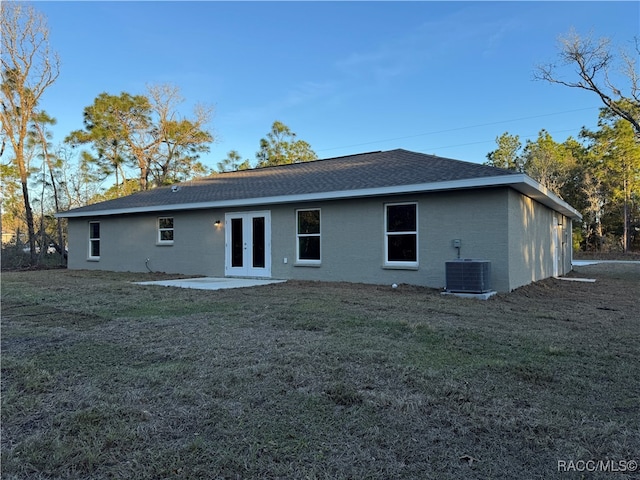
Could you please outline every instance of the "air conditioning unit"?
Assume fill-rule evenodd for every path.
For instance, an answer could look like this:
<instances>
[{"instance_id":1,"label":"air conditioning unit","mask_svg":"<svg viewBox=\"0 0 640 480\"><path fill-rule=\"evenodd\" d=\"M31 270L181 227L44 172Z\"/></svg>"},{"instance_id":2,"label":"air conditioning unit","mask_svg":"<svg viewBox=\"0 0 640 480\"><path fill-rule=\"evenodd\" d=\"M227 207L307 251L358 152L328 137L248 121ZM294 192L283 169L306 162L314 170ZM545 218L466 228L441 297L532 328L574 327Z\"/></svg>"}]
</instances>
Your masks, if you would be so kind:
<instances>
[{"instance_id":1,"label":"air conditioning unit","mask_svg":"<svg viewBox=\"0 0 640 480\"><path fill-rule=\"evenodd\" d=\"M486 260L462 259L459 259L446 262L446 290L450 292L469 293L483 293L491 291L491 283L490 279L491 273L491 262Z\"/></svg>"}]
</instances>

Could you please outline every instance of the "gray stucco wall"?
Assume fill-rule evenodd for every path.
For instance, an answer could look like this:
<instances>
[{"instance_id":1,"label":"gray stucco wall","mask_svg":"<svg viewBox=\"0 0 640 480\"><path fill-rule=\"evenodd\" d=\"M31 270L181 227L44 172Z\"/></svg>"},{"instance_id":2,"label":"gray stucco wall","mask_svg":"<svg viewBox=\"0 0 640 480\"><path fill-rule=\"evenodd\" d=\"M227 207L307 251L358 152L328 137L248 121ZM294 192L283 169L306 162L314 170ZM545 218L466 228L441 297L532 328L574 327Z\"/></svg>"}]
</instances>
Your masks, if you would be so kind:
<instances>
[{"instance_id":1,"label":"gray stucco wall","mask_svg":"<svg viewBox=\"0 0 640 480\"><path fill-rule=\"evenodd\" d=\"M491 260L493 289L507 291L552 274L550 245L552 216L558 214L508 188L489 189L356 199L350 200L250 207L241 209L178 211L166 214L174 218L174 244L169 246L157 244L157 218L165 214L114 216L90 219L69 219L69 268L143 272L148 270L194 275L225 276L225 213L270 210L272 226L271 254L273 278L357 282L379 284L405 283L440 288L445 287L445 262L458 256L451 240L461 240L460 258ZM418 202L418 267L409 269L384 268L384 211L386 203ZM296 212L297 208L319 208L321 212L321 239L322 261L320 266L301 266L296 264ZM98 262L88 260L88 223L93 220L101 221L101 256ZM570 252L563 258L570 263ZM221 220L221 226L213 225L216 220Z\"/></svg>"},{"instance_id":2,"label":"gray stucco wall","mask_svg":"<svg viewBox=\"0 0 640 480\"><path fill-rule=\"evenodd\" d=\"M491 288L501 291L506 290L508 285L507 257L506 253L508 242L505 220L508 206L507 197L508 188L473 191L465 191L440 194L428 198L428 206L425 225L427 229L429 242L426 246L429 263L429 282L432 286L445 287L445 261L456 258L458 252L452 245L452 239L461 240L460 258L467 258L491 261Z\"/></svg>"},{"instance_id":3,"label":"gray stucco wall","mask_svg":"<svg viewBox=\"0 0 640 480\"><path fill-rule=\"evenodd\" d=\"M214 226L217 212L207 211L188 211L142 215L111 216L86 219L69 219L69 256L68 267L72 269L88 269L141 272L147 271L146 259L152 271L201 275L224 276L224 228ZM100 221L100 233L101 255L98 261L88 260L88 225L89 221ZM174 245L159 245L157 241L157 219L162 216L174 217ZM224 213L219 216L224 222Z\"/></svg>"},{"instance_id":4,"label":"gray stucco wall","mask_svg":"<svg viewBox=\"0 0 640 480\"><path fill-rule=\"evenodd\" d=\"M572 230L572 220L531 199L511 190L509 194L509 266L510 290L552 276L556 273L560 275L566 274L571 270L572 246L571 234ZM554 263L557 259L558 265L557 273L554 269ZM553 255L557 244L557 258Z\"/></svg>"}]
</instances>

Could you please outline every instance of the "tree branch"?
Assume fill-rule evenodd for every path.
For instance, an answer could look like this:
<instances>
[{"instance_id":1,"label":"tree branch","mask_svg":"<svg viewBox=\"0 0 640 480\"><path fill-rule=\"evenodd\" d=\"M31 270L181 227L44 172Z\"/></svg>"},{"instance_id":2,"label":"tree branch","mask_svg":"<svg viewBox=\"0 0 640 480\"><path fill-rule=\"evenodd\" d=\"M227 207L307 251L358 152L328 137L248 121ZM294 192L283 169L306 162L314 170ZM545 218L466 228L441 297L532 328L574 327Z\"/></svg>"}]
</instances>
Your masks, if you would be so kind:
<instances>
[{"instance_id":1,"label":"tree branch","mask_svg":"<svg viewBox=\"0 0 640 480\"><path fill-rule=\"evenodd\" d=\"M603 104L618 116L629 122L633 127L638 141L640 141L640 88L638 74L635 68L636 60L622 52L623 72L630 82L631 97L623 95L622 89L615 86L611 80L610 73L614 57L610 49L610 39L602 38L595 42L590 36L583 39L572 30L567 36L560 38L560 51L559 55L565 65L574 64L577 68L576 73L580 79L575 81L568 81L558 77L556 65L552 64L537 66L534 75L534 79L593 92L598 95ZM635 38L635 51L640 53L639 41ZM611 92L615 99L608 94L607 90Z\"/></svg>"}]
</instances>

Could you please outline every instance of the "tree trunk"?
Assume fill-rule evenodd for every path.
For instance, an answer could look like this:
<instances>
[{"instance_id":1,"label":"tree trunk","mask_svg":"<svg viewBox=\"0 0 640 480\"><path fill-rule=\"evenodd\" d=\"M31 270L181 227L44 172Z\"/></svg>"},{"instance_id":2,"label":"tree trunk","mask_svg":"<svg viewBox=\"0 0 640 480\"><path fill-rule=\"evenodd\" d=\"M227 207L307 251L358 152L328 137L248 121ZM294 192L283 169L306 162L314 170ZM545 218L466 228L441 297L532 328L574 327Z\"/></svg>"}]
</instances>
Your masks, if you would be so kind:
<instances>
[{"instance_id":1,"label":"tree trunk","mask_svg":"<svg viewBox=\"0 0 640 480\"><path fill-rule=\"evenodd\" d=\"M603 236L602 225L599 220L596 221L595 228L595 237L597 243L596 246L596 250L597 252L601 252L603 248Z\"/></svg>"},{"instance_id":2,"label":"tree trunk","mask_svg":"<svg viewBox=\"0 0 640 480\"><path fill-rule=\"evenodd\" d=\"M51 163L47 153L45 152L45 156L49 170L54 196L55 209L56 213L60 213L59 200L59 196L55 177ZM57 240L58 244L62 246L61 259L61 264L64 264L64 254L63 235L63 231L62 227L61 218L56 218L57 234Z\"/></svg>"},{"instance_id":3,"label":"tree trunk","mask_svg":"<svg viewBox=\"0 0 640 480\"><path fill-rule=\"evenodd\" d=\"M627 192L626 181L625 179L625 195L623 209L623 252L627 253L629 249L629 218L630 214L629 209L629 193Z\"/></svg>"},{"instance_id":4,"label":"tree trunk","mask_svg":"<svg viewBox=\"0 0 640 480\"><path fill-rule=\"evenodd\" d=\"M36 248L34 223L33 214L30 204L28 187L26 179L25 181L21 181L25 210L26 221L28 230L28 239L30 251L30 261L32 265L36 263Z\"/></svg>"}]
</instances>

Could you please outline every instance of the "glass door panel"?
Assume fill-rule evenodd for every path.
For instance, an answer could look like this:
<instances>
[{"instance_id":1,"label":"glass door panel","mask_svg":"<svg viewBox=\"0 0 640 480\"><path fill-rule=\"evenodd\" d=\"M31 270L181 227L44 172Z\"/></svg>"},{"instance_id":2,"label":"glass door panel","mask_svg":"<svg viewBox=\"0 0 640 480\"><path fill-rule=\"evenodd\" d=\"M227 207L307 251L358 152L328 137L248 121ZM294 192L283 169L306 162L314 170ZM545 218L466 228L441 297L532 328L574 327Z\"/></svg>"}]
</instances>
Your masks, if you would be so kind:
<instances>
[{"instance_id":1,"label":"glass door panel","mask_svg":"<svg viewBox=\"0 0 640 480\"><path fill-rule=\"evenodd\" d=\"M244 251L243 228L243 218L233 218L231 221L231 267L243 267L244 263Z\"/></svg>"},{"instance_id":2,"label":"glass door panel","mask_svg":"<svg viewBox=\"0 0 640 480\"><path fill-rule=\"evenodd\" d=\"M259 217L253 217L252 222L253 239L252 266L254 268L265 268L265 217L261 216Z\"/></svg>"}]
</instances>

